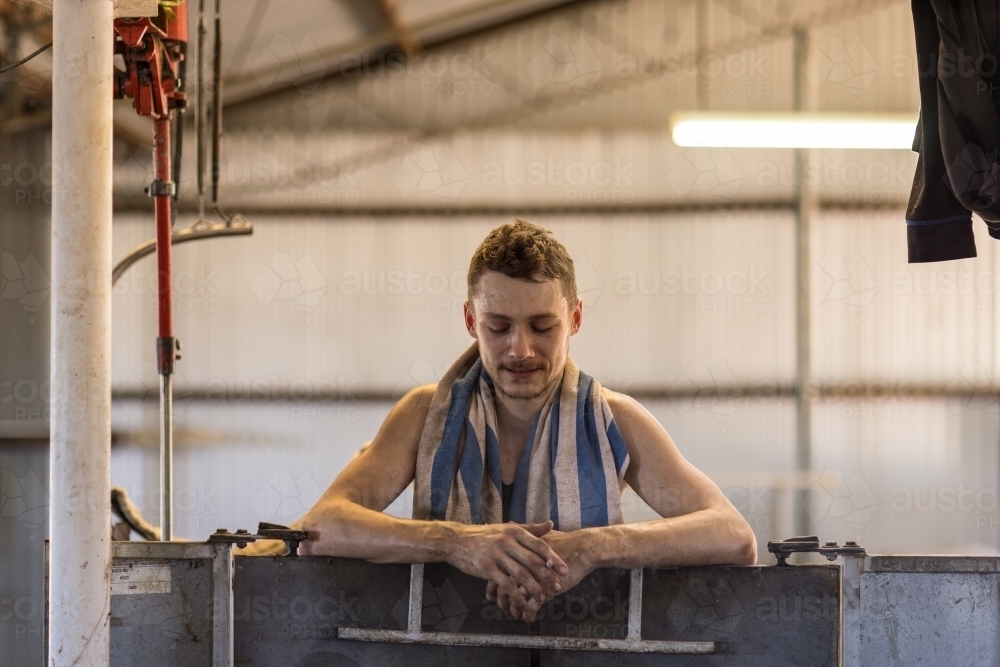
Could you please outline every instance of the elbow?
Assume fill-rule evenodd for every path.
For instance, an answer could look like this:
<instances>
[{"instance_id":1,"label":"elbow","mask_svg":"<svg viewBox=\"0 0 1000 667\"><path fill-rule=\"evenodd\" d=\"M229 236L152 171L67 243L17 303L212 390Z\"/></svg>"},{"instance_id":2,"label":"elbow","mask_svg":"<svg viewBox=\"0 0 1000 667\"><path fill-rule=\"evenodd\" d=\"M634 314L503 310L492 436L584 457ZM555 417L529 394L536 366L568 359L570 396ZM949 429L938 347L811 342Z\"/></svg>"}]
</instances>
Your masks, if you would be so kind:
<instances>
[{"instance_id":1,"label":"elbow","mask_svg":"<svg viewBox=\"0 0 1000 667\"><path fill-rule=\"evenodd\" d=\"M307 540L301 544L303 555L338 555L339 547L337 536L342 534L341 525L342 513L336 503L317 503L300 520L301 529L307 533Z\"/></svg>"},{"instance_id":2,"label":"elbow","mask_svg":"<svg viewBox=\"0 0 1000 667\"><path fill-rule=\"evenodd\" d=\"M755 565L757 562L757 544L756 537L750 526L742 516L737 514L734 520L732 546L733 550L732 563L738 565Z\"/></svg>"}]
</instances>

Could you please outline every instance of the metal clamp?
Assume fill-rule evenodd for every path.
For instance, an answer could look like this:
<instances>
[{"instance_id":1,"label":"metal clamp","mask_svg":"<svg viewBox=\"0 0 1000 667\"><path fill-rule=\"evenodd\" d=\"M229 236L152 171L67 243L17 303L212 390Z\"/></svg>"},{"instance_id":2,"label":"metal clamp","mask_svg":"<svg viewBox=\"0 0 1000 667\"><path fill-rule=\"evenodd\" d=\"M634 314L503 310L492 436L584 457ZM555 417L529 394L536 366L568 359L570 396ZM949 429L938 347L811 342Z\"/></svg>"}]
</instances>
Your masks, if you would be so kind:
<instances>
[{"instance_id":1,"label":"metal clamp","mask_svg":"<svg viewBox=\"0 0 1000 667\"><path fill-rule=\"evenodd\" d=\"M239 529L234 533L230 533L224 528L220 528L208 538L208 543L221 543L234 544L239 548L245 548L247 544L261 540L282 540L287 545L289 551L288 556L297 556L299 543L308 539L307 532L299 530L294 530L286 526L264 522L259 522L257 534L251 534L245 529Z\"/></svg>"},{"instance_id":2,"label":"metal clamp","mask_svg":"<svg viewBox=\"0 0 1000 667\"><path fill-rule=\"evenodd\" d=\"M176 192L176 184L172 181L165 181L155 180L150 183L150 185L144 188L144 192L150 197L163 196L175 196Z\"/></svg>"},{"instance_id":3,"label":"metal clamp","mask_svg":"<svg viewBox=\"0 0 1000 667\"><path fill-rule=\"evenodd\" d=\"M839 546L837 542L827 542L821 546L817 536L802 536L776 541L768 541L767 550L776 556L778 566L787 566L786 559L794 553L819 553L831 561L835 560L838 556L865 556L867 551L855 541L847 541L843 546Z\"/></svg>"}]
</instances>

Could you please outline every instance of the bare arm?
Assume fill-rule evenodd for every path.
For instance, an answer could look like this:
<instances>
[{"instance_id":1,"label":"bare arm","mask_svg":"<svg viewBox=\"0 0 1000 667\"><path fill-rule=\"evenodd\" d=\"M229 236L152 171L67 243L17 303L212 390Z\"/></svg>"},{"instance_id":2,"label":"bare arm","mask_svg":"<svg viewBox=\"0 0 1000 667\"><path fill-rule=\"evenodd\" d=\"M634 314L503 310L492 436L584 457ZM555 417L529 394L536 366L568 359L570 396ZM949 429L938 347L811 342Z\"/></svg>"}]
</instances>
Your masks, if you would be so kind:
<instances>
[{"instance_id":1,"label":"bare arm","mask_svg":"<svg viewBox=\"0 0 1000 667\"><path fill-rule=\"evenodd\" d=\"M433 391L433 386L414 389L393 407L370 446L347 465L303 519L303 526L311 538L303 544L303 553L359 558L376 562L436 562L446 560L448 543L453 537L455 527L448 522L426 522L400 519L384 514L383 510L401 494L413 480L418 442Z\"/></svg>"},{"instance_id":2,"label":"bare arm","mask_svg":"<svg viewBox=\"0 0 1000 667\"><path fill-rule=\"evenodd\" d=\"M656 520L577 531L593 567L651 567L658 568L718 564L752 564L756 562L756 539L749 525L714 482L684 459L666 431L650 413L631 397L605 390L605 394L629 450L630 464L626 473L626 481L647 504L664 518Z\"/></svg>"},{"instance_id":3,"label":"bare arm","mask_svg":"<svg viewBox=\"0 0 1000 667\"><path fill-rule=\"evenodd\" d=\"M552 531L543 537L568 563L570 572L562 577L563 589L568 590L595 569L607 567L632 568L658 568L718 564L752 564L756 562L756 540L750 526L713 482L684 459L667 433L654 417L632 398L605 389L605 395L628 448L630 460L625 479L641 498L664 518L644 522L583 529L571 532ZM487 597L496 600L500 607L518 617L517 610L508 607L506 598L491 583L487 585ZM545 601L531 600L524 609L526 615L535 613Z\"/></svg>"},{"instance_id":4,"label":"bare arm","mask_svg":"<svg viewBox=\"0 0 1000 667\"><path fill-rule=\"evenodd\" d=\"M448 562L469 574L488 580L506 592L518 609L526 603L528 596L546 599L558 593L562 586L556 573L568 573L567 565L552 548L539 538L551 530L551 522L522 526L512 524L468 525L447 521L428 521L401 519L384 514L383 510L413 481L419 440L434 388L429 384L409 392L390 412L370 446L344 469L301 522L310 538L301 544L303 555L330 555L362 559L382 563Z\"/></svg>"}]
</instances>

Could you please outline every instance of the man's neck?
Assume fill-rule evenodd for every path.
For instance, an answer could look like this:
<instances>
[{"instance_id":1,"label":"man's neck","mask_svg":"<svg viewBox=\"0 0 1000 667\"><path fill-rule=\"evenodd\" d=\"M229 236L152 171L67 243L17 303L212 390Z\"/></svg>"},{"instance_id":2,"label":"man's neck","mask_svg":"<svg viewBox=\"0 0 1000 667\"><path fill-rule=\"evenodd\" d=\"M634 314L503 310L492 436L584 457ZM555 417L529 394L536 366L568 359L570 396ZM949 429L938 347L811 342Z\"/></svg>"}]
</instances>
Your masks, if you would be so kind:
<instances>
[{"instance_id":1,"label":"man's neck","mask_svg":"<svg viewBox=\"0 0 1000 667\"><path fill-rule=\"evenodd\" d=\"M509 433L521 435L526 435L530 430L546 402L559 383L556 382L537 397L530 399L517 399L509 397L499 391L495 392L495 406L497 414L498 428L501 433Z\"/></svg>"}]
</instances>

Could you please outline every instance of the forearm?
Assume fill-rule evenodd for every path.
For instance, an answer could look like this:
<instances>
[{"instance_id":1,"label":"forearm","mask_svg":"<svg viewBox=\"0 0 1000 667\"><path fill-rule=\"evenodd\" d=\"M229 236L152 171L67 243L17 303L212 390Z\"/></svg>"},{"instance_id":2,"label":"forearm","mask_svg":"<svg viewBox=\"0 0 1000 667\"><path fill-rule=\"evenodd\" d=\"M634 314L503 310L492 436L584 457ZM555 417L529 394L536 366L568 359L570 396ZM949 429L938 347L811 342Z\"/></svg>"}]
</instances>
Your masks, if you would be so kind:
<instances>
[{"instance_id":1,"label":"forearm","mask_svg":"<svg viewBox=\"0 0 1000 667\"><path fill-rule=\"evenodd\" d=\"M326 555L362 559L379 563L414 563L447 561L455 540L455 528L451 522L401 519L362 506L347 500L338 499L320 502L310 510L303 519L303 527L311 538L303 544L305 555Z\"/></svg>"},{"instance_id":2,"label":"forearm","mask_svg":"<svg viewBox=\"0 0 1000 667\"><path fill-rule=\"evenodd\" d=\"M584 549L583 556L596 568L610 567L631 568L647 567L652 568L722 564L753 564L756 560L756 543L752 532L742 517L719 509L706 509L686 515L644 522L578 530Z\"/></svg>"}]
</instances>

